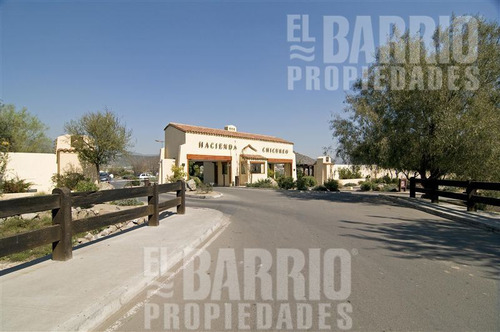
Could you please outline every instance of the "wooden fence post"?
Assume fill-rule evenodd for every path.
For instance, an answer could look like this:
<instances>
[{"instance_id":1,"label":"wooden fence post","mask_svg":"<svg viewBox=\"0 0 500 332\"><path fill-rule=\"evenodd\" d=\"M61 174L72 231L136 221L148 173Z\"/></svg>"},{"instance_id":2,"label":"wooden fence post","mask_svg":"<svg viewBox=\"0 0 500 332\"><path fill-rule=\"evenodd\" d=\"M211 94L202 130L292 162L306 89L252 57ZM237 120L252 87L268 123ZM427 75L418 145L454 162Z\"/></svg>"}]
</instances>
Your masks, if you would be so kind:
<instances>
[{"instance_id":1,"label":"wooden fence post","mask_svg":"<svg viewBox=\"0 0 500 332\"><path fill-rule=\"evenodd\" d=\"M473 200L473 195L475 195L477 191L477 189L472 187L472 183L469 180L466 189L467 200L466 203L467 207L467 211L477 211L477 207L474 201Z\"/></svg>"},{"instance_id":2,"label":"wooden fence post","mask_svg":"<svg viewBox=\"0 0 500 332\"><path fill-rule=\"evenodd\" d=\"M430 182L432 192L431 195L431 203L438 203L439 201L439 197L437 193L439 187L436 179L432 179Z\"/></svg>"},{"instance_id":3,"label":"wooden fence post","mask_svg":"<svg viewBox=\"0 0 500 332\"><path fill-rule=\"evenodd\" d=\"M148 226L159 226L159 196L158 187L157 183L153 183L153 191L152 196L148 196L148 204L149 206L153 206L153 213L152 215L148 215Z\"/></svg>"},{"instance_id":4,"label":"wooden fence post","mask_svg":"<svg viewBox=\"0 0 500 332\"><path fill-rule=\"evenodd\" d=\"M72 258L72 219L71 208L72 204L71 199L71 191L67 188L55 188L51 193L59 195L60 202L59 209L52 209L52 223L61 227L61 240L52 243L52 259L58 261L65 261Z\"/></svg>"},{"instance_id":5,"label":"wooden fence post","mask_svg":"<svg viewBox=\"0 0 500 332\"><path fill-rule=\"evenodd\" d=\"M185 214L185 183L183 180L179 180L181 188L179 189L181 190L177 190L177 194L176 196L181 198L181 202L180 205L177 205L177 214Z\"/></svg>"},{"instance_id":6,"label":"wooden fence post","mask_svg":"<svg viewBox=\"0 0 500 332\"><path fill-rule=\"evenodd\" d=\"M411 177L410 180L410 196L411 198L415 198L416 196L415 190L416 188L415 177Z\"/></svg>"}]
</instances>

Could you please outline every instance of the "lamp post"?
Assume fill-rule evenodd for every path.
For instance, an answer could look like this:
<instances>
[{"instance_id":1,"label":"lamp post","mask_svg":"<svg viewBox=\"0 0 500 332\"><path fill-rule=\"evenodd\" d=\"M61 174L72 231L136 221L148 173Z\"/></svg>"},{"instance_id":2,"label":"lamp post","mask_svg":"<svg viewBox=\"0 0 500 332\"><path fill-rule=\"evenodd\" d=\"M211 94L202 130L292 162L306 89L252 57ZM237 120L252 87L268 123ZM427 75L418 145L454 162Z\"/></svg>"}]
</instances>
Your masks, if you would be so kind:
<instances>
[{"instance_id":1,"label":"lamp post","mask_svg":"<svg viewBox=\"0 0 500 332\"><path fill-rule=\"evenodd\" d=\"M155 139L155 142L161 143L162 144L162 148L164 148L164 140L161 140Z\"/></svg>"}]
</instances>

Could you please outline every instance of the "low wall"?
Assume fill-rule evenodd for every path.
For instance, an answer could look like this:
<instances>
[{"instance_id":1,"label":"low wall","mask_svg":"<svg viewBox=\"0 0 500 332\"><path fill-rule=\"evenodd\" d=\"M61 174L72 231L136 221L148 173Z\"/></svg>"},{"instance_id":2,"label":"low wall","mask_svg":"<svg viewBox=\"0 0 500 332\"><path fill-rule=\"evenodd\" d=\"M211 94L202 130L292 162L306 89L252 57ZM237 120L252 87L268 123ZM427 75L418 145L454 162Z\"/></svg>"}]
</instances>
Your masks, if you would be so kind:
<instances>
[{"instance_id":1,"label":"low wall","mask_svg":"<svg viewBox=\"0 0 500 332\"><path fill-rule=\"evenodd\" d=\"M5 176L6 179L12 179L17 177L32 183L31 189L48 193L50 193L54 187L51 178L57 171L56 158L56 154L42 153L8 153L8 158L7 170Z\"/></svg>"}]
</instances>

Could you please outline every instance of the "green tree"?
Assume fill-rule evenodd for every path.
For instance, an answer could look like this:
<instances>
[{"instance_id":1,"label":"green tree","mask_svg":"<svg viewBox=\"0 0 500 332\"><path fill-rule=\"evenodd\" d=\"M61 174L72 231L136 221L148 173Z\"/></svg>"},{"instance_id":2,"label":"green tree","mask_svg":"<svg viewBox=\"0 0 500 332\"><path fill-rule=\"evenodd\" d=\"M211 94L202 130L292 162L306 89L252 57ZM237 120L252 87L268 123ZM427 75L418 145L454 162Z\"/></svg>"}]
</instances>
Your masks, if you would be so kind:
<instances>
[{"instance_id":1,"label":"green tree","mask_svg":"<svg viewBox=\"0 0 500 332\"><path fill-rule=\"evenodd\" d=\"M15 106L11 104L6 104L0 103L0 142L8 142L8 152L31 152L46 153L53 152L53 142L46 134L48 127L44 124L34 115L30 114L25 107L17 111Z\"/></svg>"},{"instance_id":2,"label":"green tree","mask_svg":"<svg viewBox=\"0 0 500 332\"><path fill-rule=\"evenodd\" d=\"M354 92L346 97L348 117L334 117L330 123L333 134L338 143L337 155L355 164L373 164L403 172L408 176L412 172L418 173L423 178L440 178L446 176L465 179L490 180L500 180L500 104L500 28L497 22L490 23L476 17L477 28L460 29L460 20L453 20L449 28L435 30L434 45L427 48L421 39L405 33L397 41L386 44L379 49L375 63L369 67L367 78L357 81L353 88ZM474 54L469 61L457 61L454 56L450 56L448 62L439 60L447 58L446 53L453 49L453 41L463 40L463 54ZM386 78L386 85L380 84L381 79ZM418 62L411 59L416 53ZM478 47L473 47L476 39ZM438 85L440 76L442 85Z\"/></svg>"},{"instance_id":3,"label":"green tree","mask_svg":"<svg viewBox=\"0 0 500 332\"><path fill-rule=\"evenodd\" d=\"M116 115L107 109L103 112L98 111L94 113L91 112L84 115L78 120L73 120L65 124L65 129L72 137L72 145L78 153L81 161L91 164L95 166L98 178L99 178L100 166L108 163L114 159L119 154L126 154L129 146L132 133L124 124L122 124Z\"/></svg>"}]
</instances>

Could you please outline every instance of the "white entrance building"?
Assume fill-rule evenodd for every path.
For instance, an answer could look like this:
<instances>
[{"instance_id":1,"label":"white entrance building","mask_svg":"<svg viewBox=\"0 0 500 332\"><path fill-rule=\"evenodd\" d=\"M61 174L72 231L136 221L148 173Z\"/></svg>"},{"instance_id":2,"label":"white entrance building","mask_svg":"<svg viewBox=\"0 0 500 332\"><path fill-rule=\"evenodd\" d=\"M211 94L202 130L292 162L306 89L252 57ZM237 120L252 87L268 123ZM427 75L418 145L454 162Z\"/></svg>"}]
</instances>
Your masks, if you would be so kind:
<instances>
[{"instance_id":1,"label":"white entrance building","mask_svg":"<svg viewBox=\"0 0 500 332\"><path fill-rule=\"evenodd\" d=\"M264 135L238 132L235 126L229 125L222 129L218 129L174 123L169 123L164 130L165 136L165 145L161 152L159 183L167 183L167 177L172 174L172 165L179 166L188 174L193 173L193 167L202 172L203 182L221 186L245 185L266 178L275 172L281 172L286 176L291 176L296 180L296 172L295 155L293 149L293 143L280 138Z\"/></svg>"}]
</instances>

